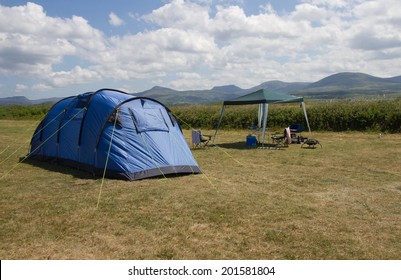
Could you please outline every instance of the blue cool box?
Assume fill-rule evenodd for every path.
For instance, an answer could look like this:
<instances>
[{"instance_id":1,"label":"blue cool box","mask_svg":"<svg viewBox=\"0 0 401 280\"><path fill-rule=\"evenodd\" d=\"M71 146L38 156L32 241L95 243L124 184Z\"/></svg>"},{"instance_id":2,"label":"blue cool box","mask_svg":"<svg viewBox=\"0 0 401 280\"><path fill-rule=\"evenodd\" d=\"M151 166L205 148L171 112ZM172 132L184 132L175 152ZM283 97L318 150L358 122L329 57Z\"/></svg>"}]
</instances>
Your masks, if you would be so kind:
<instances>
[{"instance_id":1,"label":"blue cool box","mask_svg":"<svg viewBox=\"0 0 401 280\"><path fill-rule=\"evenodd\" d=\"M255 146L257 145L257 141L256 136L247 136L246 139L246 145L249 146Z\"/></svg>"}]
</instances>

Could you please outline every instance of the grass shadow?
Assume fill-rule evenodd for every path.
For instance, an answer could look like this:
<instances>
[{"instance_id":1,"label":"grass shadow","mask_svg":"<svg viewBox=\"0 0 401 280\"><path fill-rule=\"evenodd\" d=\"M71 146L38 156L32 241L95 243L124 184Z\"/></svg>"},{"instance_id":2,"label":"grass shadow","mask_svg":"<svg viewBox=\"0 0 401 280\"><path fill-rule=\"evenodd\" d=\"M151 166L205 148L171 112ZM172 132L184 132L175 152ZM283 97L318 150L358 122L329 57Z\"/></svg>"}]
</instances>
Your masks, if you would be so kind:
<instances>
[{"instance_id":1,"label":"grass shadow","mask_svg":"<svg viewBox=\"0 0 401 280\"><path fill-rule=\"evenodd\" d=\"M63 174L72 176L79 179L90 179L94 180L103 178L99 174L95 174L89 171L80 169L78 168L60 164L55 161L42 161L37 159L27 158L20 163L27 164L44 169L48 171L55 172ZM173 173L169 174L162 174L150 177L138 179L135 181L148 180L159 180L165 178L173 178L177 177L193 175L192 173ZM110 180L123 180L125 179L119 178L111 178L106 175L106 178ZM124 181L129 181L127 179Z\"/></svg>"},{"instance_id":2,"label":"grass shadow","mask_svg":"<svg viewBox=\"0 0 401 280\"><path fill-rule=\"evenodd\" d=\"M23 164L27 164L47 170L48 171L55 172L67 175L71 175L76 178L83 179L99 179L99 176L97 176L87 171L81 170L73 167L62 165L52 161L43 161L36 159L28 158L22 161Z\"/></svg>"},{"instance_id":3,"label":"grass shadow","mask_svg":"<svg viewBox=\"0 0 401 280\"><path fill-rule=\"evenodd\" d=\"M275 144L270 143L266 143L263 145L259 144L255 146L252 146L246 145L246 143L242 141L239 142L229 143L214 144L222 148L230 149L245 150L252 150L264 148L265 149L281 149L285 147L281 147Z\"/></svg>"}]
</instances>

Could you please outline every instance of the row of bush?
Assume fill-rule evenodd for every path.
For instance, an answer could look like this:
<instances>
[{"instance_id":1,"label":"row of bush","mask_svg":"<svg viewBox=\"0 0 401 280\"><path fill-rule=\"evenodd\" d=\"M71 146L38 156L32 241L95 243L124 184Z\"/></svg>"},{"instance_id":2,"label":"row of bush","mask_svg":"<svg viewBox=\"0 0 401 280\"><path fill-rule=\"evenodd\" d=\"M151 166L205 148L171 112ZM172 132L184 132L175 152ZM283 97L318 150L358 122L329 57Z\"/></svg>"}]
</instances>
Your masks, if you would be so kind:
<instances>
[{"instance_id":1,"label":"row of bush","mask_svg":"<svg viewBox=\"0 0 401 280\"><path fill-rule=\"evenodd\" d=\"M45 115L51 107L51 105L28 105L30 106L24 105L25 106L19 105L11 105L9 106L0 106L0 119L6 119L27 120L31 119L34 120L38 120L44 117Z\"/></svg>"},{"instance_id":2,"label":"row of bush","mask_svg":"<svg viewBox=\"0 0 401 280\"><path fill-rule=\"evenodd\" d=\"M346 131L350 130L363 131L401 132L401 99L393 100L342 101L319 103L307 102L307 111L310 125L312 130L331 131ZM185 106L171 106L170 108L177 117L184 128L193 128L214 129L218 122L221 111L221 105L189 105ZM244 129L257 124L257 105L246 105L242 106L226 106L226 108L221 126L222 129ZM280 129L294 123L298 123L302 124L306 127L303 111L298 105L289 104L287 105L269 105L268 126L272 129ZM0 106L0 119L42 119L49 109L51 105L40 105L36 106Z\"/></svg>"},{"instance_id":3,"label":"row of bush","mask_svg":"<svg viewBox=\"0 0 401 280\"><path fill-rule=\"evenodd\" d=\"M312 130L329 131L351 131L349 130L362 131L401 132L401 98L396 100L352 101L342 101L319 103L307 102L307 112L310 125ZM183 125L198 128L212 129L216 127L220 116L221 108L220 104L210 106L176 106L171 108ZM222 129L245 129L252 125L257 125L257 105L246 105L244 106L226 106L225 112L221 126ZM269 105L268 125L272 130L282 128L294 123L306 125L302 108L297 105Z\"/></svg>"}]
</instances>

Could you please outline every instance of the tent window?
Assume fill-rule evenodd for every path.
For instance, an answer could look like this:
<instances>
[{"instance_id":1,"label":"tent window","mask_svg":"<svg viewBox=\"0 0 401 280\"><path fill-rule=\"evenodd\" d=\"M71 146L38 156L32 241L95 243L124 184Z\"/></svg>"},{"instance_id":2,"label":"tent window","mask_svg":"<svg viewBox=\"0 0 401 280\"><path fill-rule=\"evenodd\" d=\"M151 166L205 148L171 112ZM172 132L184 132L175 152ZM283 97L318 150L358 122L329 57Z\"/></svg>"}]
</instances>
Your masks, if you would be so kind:
<instances>
[{"instance_id":1,"label":"tent window","mask_svg":"<svg viewBox=\"0 0 401 280\"><path fill-rule=\"evenodd\" d=\"M163 114L161 113L162 111L160 108L160 104L156 103L155 102L143 99L141 99L141 104L142 108L148 110L148 109L159 110L164 121L165 121ZM177 124L177 121L173 115L170 111L167 111L167 113L173 127ZM168 127L167 123L166 126Z\"/></svg>"},{"instance_id":2,"label":"tent window","mask_svg":"<svg viewBox=\"0 0 401 280\"><path fill-rule=\"evenodd\" d=\"M129 111L135 126L138 133L150 131L163 131L168 132L169 128L166 121L160 108L144 108L138 109L140 108L133 109L129 108Z\"/></svg>"},{"instance_id":3,"label":"tent window","mask_svg":"<svg viewBox=\"0 0 401 280\"><path fill-rule=\"evenodd\" d=\"M78 109L81 109L87 107L90 101L92 94L85 94L80 96L79 96L77 101L74 107Z\"/></svg>"},{"instance_id":4,"label":"tent window","mask_svg":"<svg viewBox=\"0 0 401 280\"><path fill-rule=\"evenodd\" d=\"M77 99L72 105L70 109L68 109L68 110L65 117L66 117L66 119L80 120L84 117L88 104L90 100L90 95L86 95L78 98Z\"/></svg>"},{"instance_id":5,"label":"tent window","mask_svg":"<svg viewBox=\"0 0 401 280\"><path fill-rule=\"evenodd\" d=\"M122 127L121 115L119 114L118 113L117 120L116 119L116 111L114 111L114 113L110 115L110 116L107 121L110 123L112 123L114 125L115 122L118 126Z\"/></svg>"},{"instance_id":6,"label":"tent window","mask_svg":"<svg viewBox=\"0 0 401 280\"><path fill-rule=\"evenodd\" d=\"M66 114L64 119L69 120L81 120L83 117L85 113L85 109L83 108L71 108L73 109L69 109Z\"/></svg>"},{"instance_id":7,"label":"tent window","mask_svg":"<svg viewBox=\"0 0 401 280\"><path fill-rule=\"evenodd\" d=\"M81 109L87 106L89 99L90 98L87 98L83 99L79 99L76 106L75 107L75 108L80 109Z\"/></svg>"}]
</instances>

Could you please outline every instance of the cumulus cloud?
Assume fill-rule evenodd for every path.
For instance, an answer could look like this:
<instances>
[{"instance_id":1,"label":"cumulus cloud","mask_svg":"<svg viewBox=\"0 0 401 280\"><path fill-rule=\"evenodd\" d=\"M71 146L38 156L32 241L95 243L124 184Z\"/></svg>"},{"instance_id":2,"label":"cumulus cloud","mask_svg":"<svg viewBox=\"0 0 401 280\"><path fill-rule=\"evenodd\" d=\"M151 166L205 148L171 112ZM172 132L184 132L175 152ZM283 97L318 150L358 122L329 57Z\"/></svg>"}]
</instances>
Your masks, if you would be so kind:
<instances>
[{"instance_id":1,"label":"cumulus cloud","mask_svg":"<svg viewBox=\"0 0 401 280\"><path fill-rule=\"evenodd\" d=\"M15 88L15 92L19 93L20 92L24 91L29 88L27 87L29 86L22 84L16 84Z\"/></svg>"},{"instance_id":2,"label":"cumulus cloud","mask_svg":"<svg viewBox=\"0 0 401 280\"><path fill-rule=\"evenodd\" d=\"M204 30L208 28L209 22L209 15L208 6L201 5L193 2L181 0L174 0L169 3L153 11L150 14L142 16L143 20L157 24L163 28L169 27L173 28L177 28L187 30Z\"/></svg>"},{"instance_id":3,"label":"cumulus cloud","mask_svg":"<svg viewBox=\"0 0 401 280\"><path fill-rule=\"evenodd\" d=\"M398 74L395 68L383 67L384 63L378 59L386 56L395 58L397 53L395 49L400 50L400 31L399 19L401 14L398 9L394 9L397 5L394 0L380 1L336 1L312 0L297 4L293 12L279 16L270 5L258 15L247 16L243 9L237 6L219 8L214 18L209 18L209 26L214 27L214 38L222 41L218 59L225 70L232 71L242 66L247 68L243 75L251 73L250 69L261 69L252 73L255 78L262 81L274 78L280 78L286 80L312 80L337 71L364 71L384 76L388 73ZM401 57L396 57L399 62ZM243 78L244 83L249 83Z\"/></svg>"},{"instance_id":4,"label":"cumulus cloud","mask_svg":"<svg viewBox=\"0 0 401 280\"><path fill-rule=\"evenodd\" d=\"M355 18L360 20L355 20L355 24L349 30L348 34L350 47L370 51L376 51L380 52L385 50L394 49L400 50L401 44L401 13L399 9L395 9L396 1L390 0L385 1L371 1L363 2L358 5L357 4L353 10Z\"/></svg>"},{"instance_id":5,"label":"cumulus cloud","mask_svg":"<svg viewBox=\"0 0 401 280\"><path fill-rule=\"evenodd\" d=\"M49 85L56 87L64 87L73 84L80 84L94 82L101 80L101 77L98 72L87 69L84 69L79 66L75 66L71 71L61 71L52 73L49 78Z\"/></svg>"},{"instance_id":6,"label":"cumulus cloud","mask_svg":"<svg viewBox=\"0 0 401 280\"><path fill-rule=\"evenodd\" d=\"M114 13L112 11L109 15L109 24L116 27L120 26L124 24L124 21Z\"/></svg>"},{"instance_id":7,"label":"cumulus cloud","mask_svg":"<svg viewBox=\"0 0 401 280\"><path fill-rule=\"evenodd\" d=\"M91 27L85 18L74 16L69 19L56 18L47 16L42 6L29 2L23 6L8 7L0 6L0 73L7 76L14 75L25 77L47 80L52 77L57 80L57 73L54 73L53 66L62 63L65 56L74 56L81 57L88 60L95 59L94 53L105 49L105 39L102 32ZM74 71L76 75L83 74L78 71ZM57 85L57 82L53 82L52 85ZM82 77L92 78L87 75ZM83 82L76 78L75 81Z\"/></svg>"},{"instance_id":8,"label":"cumulus cloud","mask_svg":"<svg viewBox=\"0 0 401 280\"><path fill-rule=\"evenodd\" d=\"M36 84L32 86L32 90L37 91L47 91L52 89L54 88L46 84L42 83L37 83L39 84Z\"/></svg>"},{"instance_id":9,"label":"cumulus cloud","mask_svg":"<svg viewBox=\"0 0 401 280\"><path fill-rule=\"evenodd\" d=\"M34 88L40 90L112 79L125 82L138 80L161 81L178 88L208 88L214 85L233 84L243 87L250 87L267 80L278 79L289 81L312 81L334 72L347 71L361 71L376 75L399 75L398 71L401 60L401 11L398 7L398 0L372 0L368 1L354 0L305 0L298 2L293 11L282 14L277 13L271 4L261 6L259 14L247 15L240 1L218 2L218 6L211 6L217 1L203 0L171 0L148 14L140 16L133 11L127 11L131 17L142 24L150 24L152 28L133 34L126 34L109 37L94 27L83 17L59 18L47 16L42 6L32 3L15 7L0 6L0 75L14 75L39 79ZM116 14L110 12L109 23L115 27L125 23ZM71 56L78 65L69 65L68 70L54 71Z\"/></svg>"},{"instance_id":10,"label":"cumulus cloud","mask_svg":"<svg viewBox=\"0 0 401 280\"><path fill-rule=\"evenodd\" d=\"M169 72L176 72L185 69L190 69L205 63L210 62L212 54L217 50L212 37L193 31L191 32L174 28L163 28L154 31L132 35L118 36L111 38L109 42L110 50L99 58L102 62L97 69L106 75L115 79L133 79L165 76Z\"/></svg>"},{"instance_id":11,"label":"cumulus cloud","mask_svg":"<svg viewBox=\"0 0 401 280\"><path fill-rule=\"evenodd\" d=\"M170 82L168 86L169 86L173 88L177 88L186 90L203 88L210 88L214 86L213 82L214 82L212 78L210 77L204 77L201 75L197 73L191 72L178 72L176 75L176 79L173 80L175 81Z\"/></svg>"},{"instance_id":12,"label":"cumulus cloud","mask_svg":"<svg viewBox=\"0 0 401 280\"><path fill-rule=\"evenodd\" d=\"M72 85L77 85L101 81L102 77L98 72L88 69L84 69L79 66L75 66L72 70L68 71L63 71L51 72L48 77L42 79L43 82L33 85L32 88L34 90L44 91L56 88L61 88L66 87Z\"/></svg>"},{"instance_id":13,"label":"cumulus cloud","mask_svg":"<svg viewBox=\"0 0 401 280\"><path fill-rule=\"evenodd\" d=\"M304 0L301 2L309 3L313 5L320 6L327 6L333 8L343 8L348 6L349 4L350 3L358 1L358 0L354 1L356 0Z\"/></svg>"}]
</instances>

